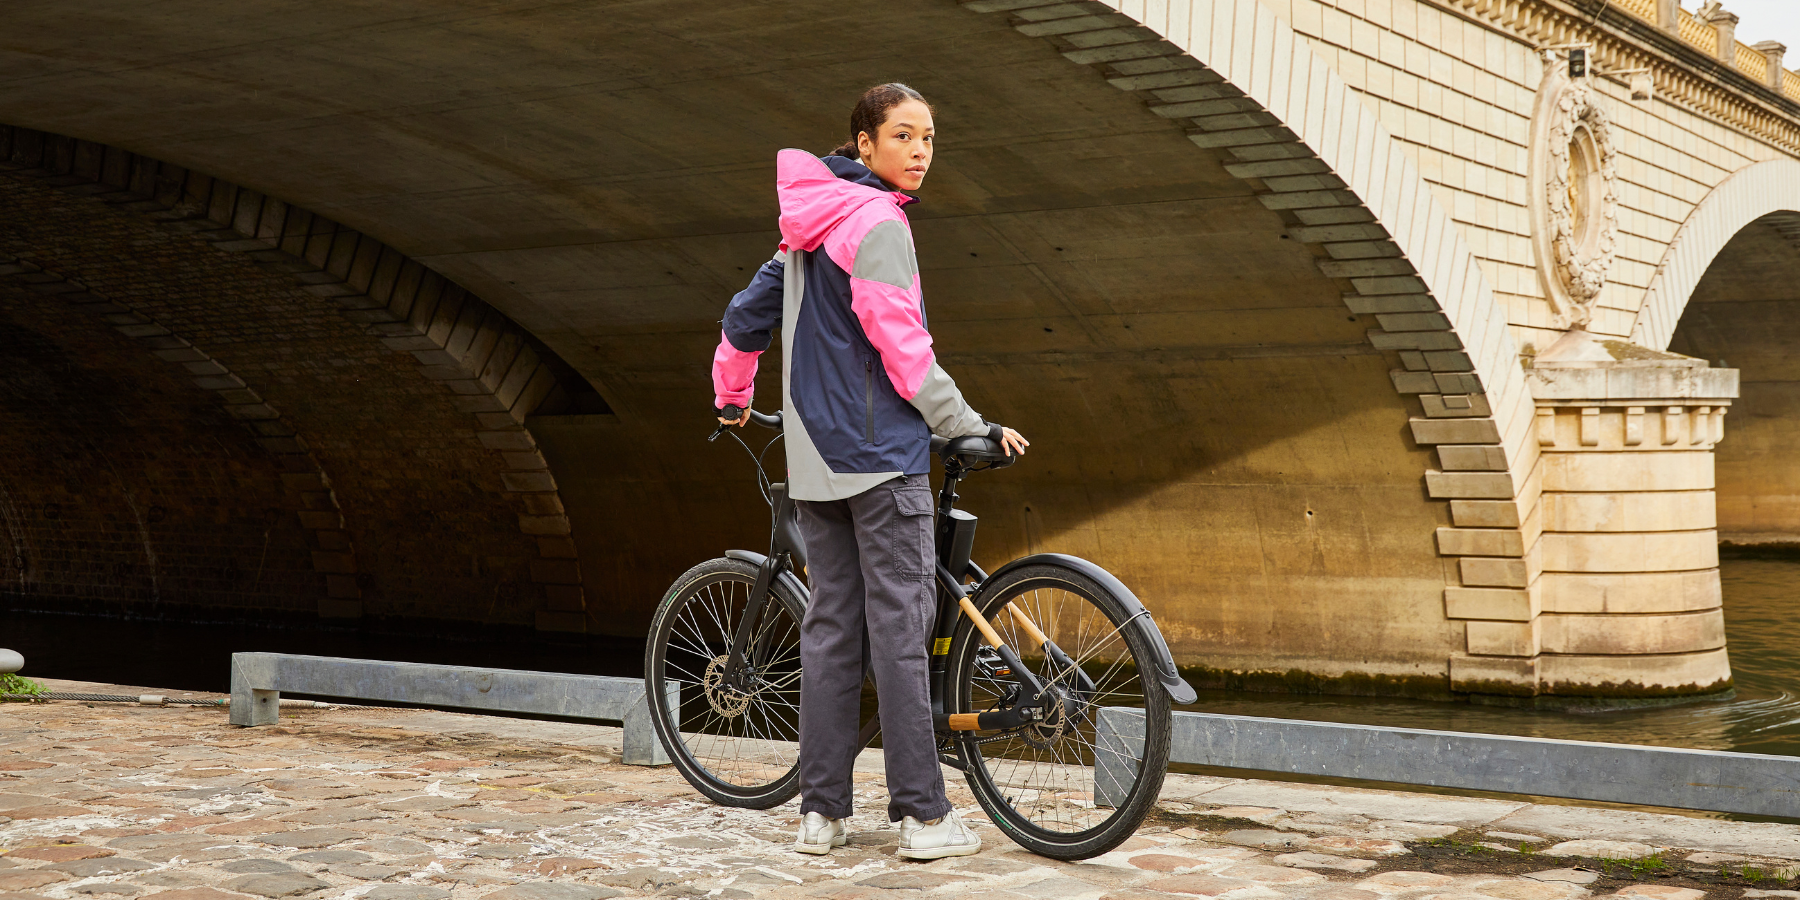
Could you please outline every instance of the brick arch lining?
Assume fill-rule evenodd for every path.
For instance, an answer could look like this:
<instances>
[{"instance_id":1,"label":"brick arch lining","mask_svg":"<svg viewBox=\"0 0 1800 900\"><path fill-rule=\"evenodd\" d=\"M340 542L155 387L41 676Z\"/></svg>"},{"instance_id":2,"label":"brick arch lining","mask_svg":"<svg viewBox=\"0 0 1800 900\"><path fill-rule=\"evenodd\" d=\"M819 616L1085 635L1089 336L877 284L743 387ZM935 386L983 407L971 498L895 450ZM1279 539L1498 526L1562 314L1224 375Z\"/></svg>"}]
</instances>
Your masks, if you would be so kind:
<instances>
[{"instance_id":1,"label":"brick arch lining","mask_svg":"<svg viewBox=\"0 0 1800 900\"><path fill-rule=\"evenodd\" d=\"M338 330L360 332L363 345L346 354L408 355L413 376L444 395L465 418L466 432L449 437L473 444L513 511L512 530L535 550L522 576L536 591L534 623L539 630L584 631L588 614L576 550L554 477L522 422L533 414L610 414L606 402L582 377L534 337L477 297L382 242L340 224L245 187L97 143L0 124L0 168L148 221L158 230L188 235L284 279L338 317ZM206 344L205 328L174 313L153 314L132 298L101 291L27 251L0 261L0 275L32 282L35 291L104 316L107 323L168 363L185 367L199 389L213 391L229 413L254 431L264 450L288 460L285 481L295 494L297 515L312 535L312 560L325 585L318 612L339 618L363 615L370 570L369 554L352 544L357 506L340 504L329 470L357 457L354 447L337 447L322 461L306 437L307 428L266 398L268 372L234 371L216 357L225 351ZM358 474L378 482L381 473ZM415 607L431 598L413 597Z\"/></svg>"},{"instance_id":2,"label":"brick arch lining","mask_svg":"<svg viewBox=\"0 0 1800 900\"><path fill-rule=\"evenodd\" d=\"M1007 16L1014 30L1051 42L1067 60L1095 69L1115 87L1138 97L1151 111L1182 126L1194 144L1223 156L1226 171L1253 187L1263 205L1284 217L1290 238L1312 247L1321 273L1339 283L1349 312L1375 317L1380 327L1367 333L1373 347L1394 354L1393 380L1397 391L1417 398L1419 413L1409 423L1416 443L1436 446L1439 467L1424 474L1430 497L1449 501L1450 527L1438 529L1439 552L1446 557L1446 616L1467 621L1468 649L1448 660L1452 687L1536 683L1534 660L1483 638L1490 623L1531 617L1526 592L1538 569L1534 517L1538 447L1530 438L1534 408L1502 310L1453 220L1375 114L1297 33L1258 0L1171 0L1167 3L1034 0L962 0L965 10Z\"/></svg>"},{"instance_id":3,"label":"brick arch lining","mask_svg":"<svg viewBox=\"0 0 1800 900\"><path fill-rule=\"evenodd\" d=\"M34 263L0 247L0 277L23 285L29 290L55 300L65 311L94 317L165 364L180 366L200 389L213 392L224 411L249 428L258 443L280 465L282 485L301 526L311 533L313 569L324 575L327 596L319 602L321 615L342 616L361 612L347 607L361 595L356 583L355 553L343 529L342 512L328 478L293 428L227 368L157 322Z\"/></svg>"},{"instance_id":4,"label":"brick arch lining","mask_svg":"<svg viewBox=\"0 0 1800 900\"><path fill-rule=\"evenodd\" d=\"M210 396L194 389L187 373L145 351L145 340L116 333L100 318L125 312L51 274L9 262L0 271L23 270L0 278L0 341L6 364L0 371L0 506L0 609L71 610L164 617L255 609L263 617L316 614L320 585L308 552L309 538L292 512L299 500L284 478L307 462L268 454ZM15 235L0 218L0 261L11 261ZM20 197L0 180L0 195L9 206Z\"/></svg>"}]
</instances>

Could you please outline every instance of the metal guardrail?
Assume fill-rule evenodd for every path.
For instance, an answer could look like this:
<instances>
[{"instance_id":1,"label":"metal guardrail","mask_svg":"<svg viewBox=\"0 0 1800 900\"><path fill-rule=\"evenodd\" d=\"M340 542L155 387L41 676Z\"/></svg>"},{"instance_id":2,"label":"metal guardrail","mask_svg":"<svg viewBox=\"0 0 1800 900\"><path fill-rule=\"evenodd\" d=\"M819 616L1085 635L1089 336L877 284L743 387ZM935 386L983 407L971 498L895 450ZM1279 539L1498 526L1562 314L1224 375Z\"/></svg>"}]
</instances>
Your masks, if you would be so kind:
<instances>
[{"instance_id":1,"label":"metal guardrail","mask_svg":"<svg viewBox=\"0 0 1800 900\"><path fill-rule=\"evenodd\" d=\"M1213 714L1178 712L1174 714L1170 762L1257 771L1768 816L1800 817L1800 757L1577 741ZM231 723L246 726L275 724L281 690L324 696L618 722L624 725L624 763L659 766L670 762L654 733L643 680L637 679L269 653L234 653L232 659ZM1096 715L1096 801L1105 806L1120 797L1133 778L1143 742L1142 711L1105 707ZM671 703L679 703L679 685L670 684Z\"/></svg>"},{"instance_id":2,"label":"metal guardrail","mask_svg":"<svg viewBox=\"0 0 1800 900\"><path fill-rule=\"evenodd\" d=\"M1800 817L1800 757L1577 741L1225 715L1176 712L1173 721L1171 762L1248 770L1345 778L1415 785L1768 816ZM1097 802L1118 794L1143 741L1141 712L1111 708L1102 710L1097 721Z\"/></svg>"},{"instance_id":3,"label":"metal guardrail","mask_svg":"<svg viewBox=\"0 0 1800 900\"><path fill-rule=\"evenodd\" d=\"M664 765L670 762L656 736L642 679L255 652L232 654L230 722L247 727L276 723L281 691L344 698L619 722L623 725L623 763L638 765ZM678 685L670 684L671 699L678 702Z\"/></svg>"}]
</instances>

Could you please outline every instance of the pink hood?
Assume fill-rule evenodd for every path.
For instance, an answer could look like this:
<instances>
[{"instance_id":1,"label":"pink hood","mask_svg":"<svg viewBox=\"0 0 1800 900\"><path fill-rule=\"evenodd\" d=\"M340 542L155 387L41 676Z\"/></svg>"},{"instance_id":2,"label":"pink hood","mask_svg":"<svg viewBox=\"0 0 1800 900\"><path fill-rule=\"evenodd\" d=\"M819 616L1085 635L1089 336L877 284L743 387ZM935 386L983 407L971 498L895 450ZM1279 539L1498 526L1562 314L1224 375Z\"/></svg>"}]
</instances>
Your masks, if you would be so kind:
<instances>
[{"instance_id":1,"label":"pink hood","mask_svg":"<svg viewBox=\"0 0 1800 900\"><path fill-rule=\"evenodd\" d=\"M779 152L777 160L777 190L780 212L779 225L784 245L789 248L809 252L818 249L830 232L865 205L879 201L891 202L902 206L917 200L907 195L839 178L822 160L803 150L787 149ZM869 180L876 181L871 172Z\"/></svg>"}]
</instances>

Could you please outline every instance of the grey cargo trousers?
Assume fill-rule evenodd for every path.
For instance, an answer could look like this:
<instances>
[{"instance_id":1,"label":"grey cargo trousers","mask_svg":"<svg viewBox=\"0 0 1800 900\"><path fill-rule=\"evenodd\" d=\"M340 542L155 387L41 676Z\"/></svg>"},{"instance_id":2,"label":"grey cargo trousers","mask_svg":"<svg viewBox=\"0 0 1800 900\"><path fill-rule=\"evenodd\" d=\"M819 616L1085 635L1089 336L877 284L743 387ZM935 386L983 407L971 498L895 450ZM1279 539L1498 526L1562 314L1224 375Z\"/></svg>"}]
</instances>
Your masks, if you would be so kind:
<instances>
[{"instance_id":1,"label":"grey cargo trousers","mask_svg":"<svg viewBox=\"0 0 1800 900\"><path fill-rule=\"evenodd\" d=\"M802 815L815 811L835 820L852 813L852 770L858 747L860 693L866 673L873 673L877 688L891 822L909 815L924 822L950 813L935 743L928 692L928 639L935 617L933 499L927 475L900 476L843 501L797 501L798 522L807 550L812 599L801 626L802 689L800 719L799 776Z\"/></svg>"}]
</instances>

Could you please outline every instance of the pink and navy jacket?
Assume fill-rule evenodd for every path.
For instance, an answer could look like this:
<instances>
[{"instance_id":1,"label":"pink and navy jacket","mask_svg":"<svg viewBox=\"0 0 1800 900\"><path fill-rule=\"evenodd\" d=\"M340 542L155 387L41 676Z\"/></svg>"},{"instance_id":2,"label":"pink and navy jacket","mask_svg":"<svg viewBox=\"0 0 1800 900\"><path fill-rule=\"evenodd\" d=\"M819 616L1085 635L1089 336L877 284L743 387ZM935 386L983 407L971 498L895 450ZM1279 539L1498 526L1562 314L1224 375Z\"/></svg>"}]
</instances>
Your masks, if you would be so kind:
<instances>
[{"instance_id":1,"label":"pink and navy jacket","mask_svg":"<svg viewBox=\"0 0 1800 900\"><path fill-rule=\"evenodd\" d=\"M953 380L937 365L925 317L911 232L903 208L917 199L890 190L861 162L837 156L821 158L791 148L777 154L777 184L782 242L779 251L732 300L722 319L722 338L713 358L715 405L750 406L758 358L782 328L784 425L791 497L815 501L845 499L900 475L928 474L930 434L953 437L1000 433L968 406Z\"/></svg>"}]
</instances>

